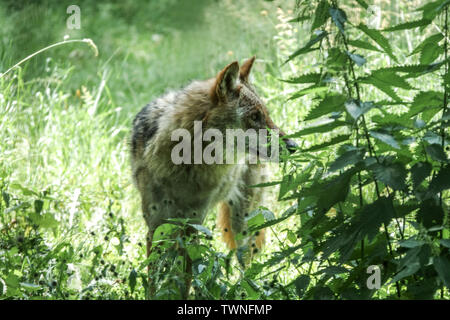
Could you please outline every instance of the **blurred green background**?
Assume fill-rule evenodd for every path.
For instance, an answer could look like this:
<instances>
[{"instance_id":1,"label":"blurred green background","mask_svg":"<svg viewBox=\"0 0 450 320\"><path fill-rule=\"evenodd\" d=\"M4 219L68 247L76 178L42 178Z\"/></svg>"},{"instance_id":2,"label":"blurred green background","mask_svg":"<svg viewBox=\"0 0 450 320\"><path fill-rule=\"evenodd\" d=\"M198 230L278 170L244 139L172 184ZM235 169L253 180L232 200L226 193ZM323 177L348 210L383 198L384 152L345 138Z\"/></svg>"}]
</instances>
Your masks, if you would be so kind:
<instances>
[{"instance_id":1,"label":"blurred green background","mask_svg":"<svg viewBox=\"0 0 450 320\"><path fill-rule=\"evenodd\" d=\"M111 79L108 83L116 103L128 106L129 102L141 104L170 87L179 87L192 79L211 77L226 64L235 59L240 60L255 54L260 58L273 63L276 58L276 48L274 42L276 18L274 9L279 5L287 10L293 8L293 2L233 1L198 0L193 1L168 0L164 1L80 1L76 4L81 8L81 29L66 29L67 7L73 3L69 1L4 1L0 11L2 49L0 56L0 68L4 70L24 57L47 45L60 41L67 35L71 38L92 38L99 48L99 57L95 60L91 51L77 44L65 46L42 54L26 64L25 80L44 75L57 66L62 69L73 67L69 89L78 89L80 85L91 86L98 84L100 76L105 69Z\"/></svg>"}]
</instances>

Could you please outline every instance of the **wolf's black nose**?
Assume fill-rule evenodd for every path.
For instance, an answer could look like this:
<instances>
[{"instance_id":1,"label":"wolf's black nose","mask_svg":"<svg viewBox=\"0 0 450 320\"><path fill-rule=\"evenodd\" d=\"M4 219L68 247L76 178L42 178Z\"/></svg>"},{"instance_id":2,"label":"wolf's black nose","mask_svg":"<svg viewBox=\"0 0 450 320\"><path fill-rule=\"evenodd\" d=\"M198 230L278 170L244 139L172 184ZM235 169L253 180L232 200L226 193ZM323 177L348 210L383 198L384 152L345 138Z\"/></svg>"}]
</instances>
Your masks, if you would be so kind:
<instances>
[{"instance_id":1,"label":"wolf's black nose","mask_svg":"<svg viewBox=\"0 0 450 320\"><path fill-rule=\"evenodd\" d=\"M285 142L286 146L286 147L290 153L294 153L298 147L298 146L293 140L289 139L284 139L283 141Z\"/></svg>"}]
</instances>

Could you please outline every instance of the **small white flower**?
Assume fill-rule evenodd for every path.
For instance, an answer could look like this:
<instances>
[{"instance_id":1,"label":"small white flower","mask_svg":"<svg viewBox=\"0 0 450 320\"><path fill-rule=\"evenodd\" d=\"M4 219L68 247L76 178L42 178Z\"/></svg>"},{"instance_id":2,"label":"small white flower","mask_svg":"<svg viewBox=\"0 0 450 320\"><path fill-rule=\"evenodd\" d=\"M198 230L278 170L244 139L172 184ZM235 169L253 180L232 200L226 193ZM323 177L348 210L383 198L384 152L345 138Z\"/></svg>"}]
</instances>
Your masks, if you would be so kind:
<instances>
[{"instance_id":1,"label":"small white flower","mask_svg":"<svg viewBox=\"0 0 450 320\"><path fill-rule=\"evenodd\" d=\"M160 42L162 39L162 35L158 34L152 34L152 36L151 37L152 41L156 42Z\"/></svg>"}]
</instances>

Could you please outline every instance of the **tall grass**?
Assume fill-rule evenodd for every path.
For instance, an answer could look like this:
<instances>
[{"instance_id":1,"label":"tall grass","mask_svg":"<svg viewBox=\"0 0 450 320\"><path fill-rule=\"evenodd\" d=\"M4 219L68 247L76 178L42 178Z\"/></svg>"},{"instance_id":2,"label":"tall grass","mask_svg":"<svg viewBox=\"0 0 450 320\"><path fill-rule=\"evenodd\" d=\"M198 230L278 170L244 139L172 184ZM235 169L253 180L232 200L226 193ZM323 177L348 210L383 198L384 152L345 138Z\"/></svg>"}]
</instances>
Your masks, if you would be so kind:
<instances>
[{"instance_id":1,"label":"tall grass","mask_svg":"<svg viewBox=\"0 0 450 320\"><path fill-rule=\"evenodd\" d=\"M92 38L98 47L99 55L96 59L88 48L69 43L40 52L0 78L0 188L3 195L0 210L4 211L0 220L2 261L0 276L7 284L7 297L26 298L143 298L143 290L138 288L131 294L129 276L145 259L145 225L140 213L139 196L131 184L128 154L128 141L132 117L145 104L168 89L180 87L191 80L211 77L226 64L233 60L241 60L254 54L259 58L254 74L257 86L261 88L278 123L289 122L285 127L295 126L295 118L288 119L276 86L278 58L274 38L277 33L276 5L288 6L280 3L196 1L194 6L184 6L185 1L145 2L127 1L115 4L100 2L81 2L81 30L65 29L66 2L55 4L45 1L20 4L9 2L0 8L2 48L0 55L0 71L4 72L19 61L64 38ZM216 230L213 248L226 253ZM214 229L215 216L209 215L207 226ZM269 243L267 252L278 245ZM20 267L19 257L24 257L24 264Z\"/></svg>"}]
</instances>

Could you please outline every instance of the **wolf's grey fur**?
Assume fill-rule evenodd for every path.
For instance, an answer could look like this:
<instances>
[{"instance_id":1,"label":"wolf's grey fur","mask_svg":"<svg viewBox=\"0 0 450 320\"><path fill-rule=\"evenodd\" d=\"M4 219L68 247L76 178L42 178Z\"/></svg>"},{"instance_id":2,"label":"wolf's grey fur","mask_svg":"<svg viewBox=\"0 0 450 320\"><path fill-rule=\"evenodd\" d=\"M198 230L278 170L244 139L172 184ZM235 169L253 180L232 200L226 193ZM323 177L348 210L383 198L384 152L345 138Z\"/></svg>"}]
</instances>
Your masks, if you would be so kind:
<instances>
[{"instance_id":1,"label":"wolf's grey fur","mask_svg":"<svg viewBox=\"0 0 450 320\"><path fill-rule=\"evenodd\" d=\"M248 212L257 207L262 195L260 190L248 188L248 185L259 183L265 180L264 166L260 165L234 164L187 164L175 165L171 160L171 150L177 142L171 141L172 130L183 128L193 133L193 121L202 121L203 131L213 127L225 133L226 128L256 129L267 128L278 129L268 115L267 109L247 80L254 58L247 60L240 69L236 61L225 68L214 78L204 81L195 81L180 91L172 91L155 100L142 109L134 119L131 143L131 159L133 179L141 195L143 215L149 229L148 240L148 253L150 253L153 233L157 227L165 222L167 218L190 218L193 223L202 223L208 211L222 201L222 217L219 222L225 240L231 249L243 243L235 244L234 235L245 231L245 217ZM258 242L253 236L249 246L262 245L262 239Z\"/></svg>"}]
</instances>

